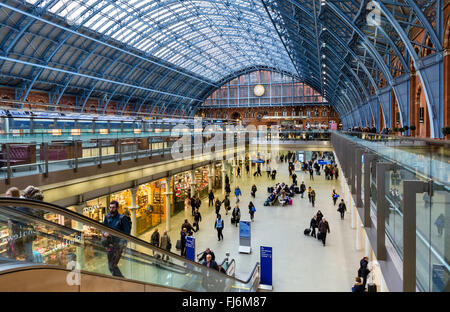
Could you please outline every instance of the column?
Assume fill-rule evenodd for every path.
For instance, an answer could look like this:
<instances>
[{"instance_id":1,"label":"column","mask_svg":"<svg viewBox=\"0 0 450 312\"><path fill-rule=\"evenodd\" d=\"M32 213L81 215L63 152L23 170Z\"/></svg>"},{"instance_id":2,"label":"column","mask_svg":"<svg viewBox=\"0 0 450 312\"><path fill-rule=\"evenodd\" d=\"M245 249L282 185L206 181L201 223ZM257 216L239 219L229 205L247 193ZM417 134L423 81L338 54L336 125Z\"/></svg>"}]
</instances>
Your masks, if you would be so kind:
<instances>
[{"instance_id":1,"label":"column","mask_svg":"<svg viewBox=\"0 0 450 312\"><path fill-rule=\"evenodd\" d=\"M78 243L80 247L76 247L76 252L75 250L76 257L76 261L80 267L80 269L84 269L84 238L83 227L83 223L81 222L73 221L75 222L74 229L75 229L81 232L80 239L77 243ZM83 202L76 205L74 206L77 213L82 215L86 204L87 203Z\"/></svg>"},{"instance_id":2,"label":"column","mask_svg":"<svg viewBox=\"0 0 450 312\"><path fill-rule=\"evenodd\" d=\"M225 160L222 160L222 171L221 169L222 175L222 195L225 195L225 179L226 171L225 167L226 163Z\"/></svg>"},{"instance_id":3,"label":"column","mask_svg":"<svg viewBox=\"0 0 450 312\"><path fill-rule=\"evenodd\" d=\"M211 162L208 166L208 191L210 192L213 188L212 181L213 183L213 176L212 169L213 165Z\"/></svg>"},{"instance_id":4,"label":"column","mask_svg":"<svg viewBox=\"0 0 450 312\"><path fill-rule=\"evenodd\" d=\"M234 180L236 180L237 172L237 167L236 162L237 164L237 159L235 158L233 158L232 163L232 172L234 173L232 173L234 177Z\"/></svg>"},{"instance_id":5,"label":"column","mask_svg":"<svg viewBox=\"0 0 450 312\"><path fill-rule=\"evenodd\" d=\"M253 178L253 172L252 161L252 157L250 153L249 154L249 167L250 171L249 169L250 178Z\"/></svg>"},{"instance_id":6,"label":"column","mask_svg":"<svg viewBox=\"0 0 450 312\"><path fill-rule=\"evenodd\" d=\"M137 235L137 223L136 212L139 207L138 208L137 201L137 195L138 187L135 187L130 189L131 193L131 206L129 207L131 214L132 226L131 231L131 235L136 237Z\"/></svg>"},{"instance_id":7,"label":"column","mask_svg":"<svg viewBox=\"0 0 450 312\"><path fill-rule=\"evenodd\" d=\"M357 251L361 250L361 220L359 216L357 214L356 219L357 219L356 234L356 238L355 245ZM353 209L356 210L356 207Z\"/></svg>"},{"instance_id":8,"label":"column","mask_svg":"<svg viewBox=\"0 0 450 312\"><path fill-rule=\"evenodd\" d=\"M195 197L196 193L196 186L195 173L195 169L193 169L190 171L191 179L191 186L190 184L191 190L191 197Z\"/></svg>"},{"instance_id":9,"label":"column","mask_svg":"<svg viewBox=\"0 0 450 312\"><path fill-rule=\"evenodd\" d=\"M352 217L351 228L354 229L356 228L356 224L357 214L356 208L357 209L353 200L352 194L350 189L349 187L348 191L350 199L349 200L351 208L351 215Z\"/></svg>"},{"instance_id":10,"label":"column","mask_svg":"<svg viewBox=\"0 0 450 312\"><path fill-rule=\"evenodd\" d=\"M164 194L166 197L166 212L165 210L166 218L166 229L169 233L170 229L171 209L171 194L172 196L173 192L171 192L171 177L167 177L165 180L166 184L166 191Z\"/></svg>"},{"instance_id":11,"label":"column","mask_svg":"<svg viewBox=\"0 0 450 312\"><path fill-rule=\"evenodd\" d=\"M366 231L364 231L365 241L365 249L364 247L365 252L364 255L370 258L368 259L371 260L372 250L368 236Z\"/></svg>"}]
</instances>

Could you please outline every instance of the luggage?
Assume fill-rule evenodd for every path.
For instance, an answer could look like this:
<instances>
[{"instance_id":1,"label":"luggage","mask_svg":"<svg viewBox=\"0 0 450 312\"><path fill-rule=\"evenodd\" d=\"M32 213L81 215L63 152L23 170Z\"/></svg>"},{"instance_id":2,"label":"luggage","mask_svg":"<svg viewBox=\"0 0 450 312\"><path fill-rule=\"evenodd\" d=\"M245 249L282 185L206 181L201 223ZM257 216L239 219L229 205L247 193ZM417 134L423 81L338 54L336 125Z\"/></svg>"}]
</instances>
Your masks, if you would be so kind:
<instances>
[{"instance_id":1,"label":"luggage","mask_svg":"<svg viewBox=\"0 0 450 312\"><path fill-rule=\"evenodd\" d=\"M304 235L309 235L311 233L311 229L309 228L308 228L304 230Z\"/></svg>"},{"instance_id":2,"label":"luggage","mask_svg":"<svg viewBox=\"0 0 450 312\"><path fill-rule=\"evenodd\" d=\"M177 250L181 250L181 240L177 240L176 244L176 248Z\"/></svg>"},{"instance_id":3,"label":"luggage","mask_svg":"<svg viewBox=\"0 0 450 312\"><path fill-rule=\"evenodd\" d=\"M371 283L367 285L367 288L368 292L377 292L377 288L376 284Z\"/></svg>"},{"instance_id":4,"label":"luggage","mask_svg":"<svg viewBox=\"0 0 450 312\"><path fill-rule=\"evenodd\" d=\"M293 202L291 197L289 200L289 203L287 204L292 205Z\"/></svg>"}]
</instances>

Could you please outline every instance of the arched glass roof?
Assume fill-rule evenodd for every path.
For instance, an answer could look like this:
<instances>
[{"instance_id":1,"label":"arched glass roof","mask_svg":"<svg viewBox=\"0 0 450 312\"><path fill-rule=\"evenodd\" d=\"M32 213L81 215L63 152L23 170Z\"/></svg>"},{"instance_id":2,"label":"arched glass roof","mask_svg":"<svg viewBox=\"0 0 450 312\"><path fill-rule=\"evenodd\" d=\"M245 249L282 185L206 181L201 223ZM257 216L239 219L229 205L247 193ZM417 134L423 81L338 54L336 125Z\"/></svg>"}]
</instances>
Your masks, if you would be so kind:
<instances>
[{"instance_id":1,"label":"arched glass roof","mask_svg":"<svg viewBox=\"0 0 450 312\"><path fill-rule=\"evenodd\" d=\"M128 46L169 62L212 81L216 81L239 70L253 66L264 64L295 74L296 71L261 1L257 0L209 1L188 0L180 1L153 1L131 0L102 1L94 0L66 0L58 1L47 0L39 2L38 7L45 7L50 12L60 16L72 25L79 25L121 42ZM40 0L28 0L32 4L37 4Z\"/></svg>"}]
</instances>

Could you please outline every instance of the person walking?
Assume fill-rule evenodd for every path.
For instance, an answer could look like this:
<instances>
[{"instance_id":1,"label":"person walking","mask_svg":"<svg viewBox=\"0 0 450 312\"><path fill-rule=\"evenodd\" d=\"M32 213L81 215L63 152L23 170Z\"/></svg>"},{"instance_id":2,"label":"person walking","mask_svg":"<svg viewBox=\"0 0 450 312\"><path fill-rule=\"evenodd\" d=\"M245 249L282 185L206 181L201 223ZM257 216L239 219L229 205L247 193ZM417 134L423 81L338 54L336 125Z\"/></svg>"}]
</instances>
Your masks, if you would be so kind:
<instances>
[{"instance_id":1,"label":"person walking","mask_svg":"<svg viewBox=\"0 0 450 312\"><path fill-rule=\"evenodd\" d=\"M113 236L106 232L103 232L102 239L107 250L108 265L109 269L113 276L124 277L121 272L118 266L121 256L127 245L127 241L118 237ZM114 200L110 202L109 207L110 211L105 217L103 223L104 225L129 235L131 230L131 223L128 217L123 215L118 212L119 207L119 203Z\"/></svg>"},{"instance_id":2,"label":"person walking","mask_svg":"<svg viewBox=\"0 0 450 312\"><path fill-rule=\"evenodd\" d=\"M225 187L225 192L227 196L229 196L231 192L230 184L226 184Z\"/></svg>"},{"instance_id":3,"label":"person walking","mask_svg":"<svg viewBox=\"0 0 450 312\"><path fill-rule=\"evenodd\" d=\"M214 205L214 200L215 196L214 195L213 190L210 190L209 195L208 193L209 201L208 207L210 207Z\"/></svg>"},{"instance_id":4,"label":"person walking","mask_svg":"<svg viewBox=\"0 0 450 312\"><path fill-rule=\"evenodd\" d=\"M316 229L318 226L317 215L314 215L310 222L311 233L310 235L316 238Z\"/></svg>"},{"instance_id":5,"label":"person walking","mask_svg":"<svg viewBox=\"0 0 450 312\"><path fill-rule=\"evenodd\" d=\"M191 211L192 211L191 200L190 196L186 197L184 202L185 208L185 218L187 218L190 210Z\"/></svg>"},{"instance_id":6,"label":"person walking","mask_svg":"<svg viewBox=\"0 0 450 312\"><path fill-rule=\"evenodd\" d=\"M270 178L271 170L271 168L268 164L266 168L267 178Z\"/></svg>"},{"instance_id":7,"label":"person walking","mask_svg":"<svg viewBox=\"0 0 450 312\"><path fill-rule=\"evenodd\" d=\"M261 166L259 163L257 166L257 170L256 175L261 176L262 176L261 171Z\"/></svg>"},{"instance_id":8,"label":"person walking","mask_svg":"<svg viewBox=\"0 0 450 312\"><path fill-rule=\"evenodd\" d=\"M253 184L251 190L251 195L254 199L256 195L257 188L255 184Z\"/></svg>"},{"instance_id":9,"label":"person walking","mask_svg":"<svg viewBox=\"0 0 450 312\"><path fill-rule=\"evenodd\" d=\"M238 204L237 203L232 212L232 218L233 218L235 222L234 222L236 227L237 227L240 220L240 209Z\"/></svg>"},{"instance_id":10,"label":"person walking","mask_svg":"<svg viewBox=\"0 0 450 312\"><path fill-rule=\"evenodd\" d=\"M311 192L311 199L312 207L316 206L315 205L315 200L316 194L314 189L312 189Z\"/></svg>"},{"instance_id":11,"label":"person walking","mask_svg":"<svg viewBox=\"0 0 450 312\"><path fill-rule=\"evenodd\" d=\"M202 219L201 214L197 208L196 207L194 214L194 221L193 225L195 228L195 230L193 231L198 232L199 230L199 223Z\"/></svg>"},{"instance_id":12,"label":"person walking","mask_svg":"<svg viewBox=\"0 0 450 312\"><path fill-rule=\"evenodd\" d=\"M330 228L328 223L326 219L327 218L322 218L322 219L319 224L318 229L319 227L319 236L323 243L323 246L325 246L327 233L330 233Z\"/></svg>"},{"instance_id":13,"label":"person walking","mask_svg":"<svg viewBox=\"0 0 450 312\"><path fill-rule=\"evenodd\" d=\"M337 165L334 169L335 179L337 180L339 175Z\"/></svg>"},{"instance_id":14,"label":"person walking","mask_svg":"<svg viewBox=\"0 0 450 312\"><path fill-rule=\"evenodd\" d=\"M221 205L222 203L218 197L215 204L215 207L216 215L218 215L220 211Z\"/></svg>"},{"instance_id":15,"label":"person walking","mask_svg":"<svg viewBox=\"0 0 450 312\"><path fill-rule=\"evenodd\" d=\"M230 200L229 199L228 195L226 195L224 201L223 200L224 207L226 211L226 216L228 213L228 212L231 208Z\"/></svg>"},{"instance_id":16,"label":"person walking","mask_svg":"<svg viewBox=\"0 0 450 312\"><path fill-rule=\"evenodd\" d=\"M245 165L246 170L246 174L249 175L250 168L249 163L246 163L246 167Z\"/></svg>"},{"instance_id":17,"label":"person walking","mask_svg":"<svg viewBox=\"0 0 450 312\"><path fill-rule=\"evenodd\" d=\"M295 172L292 173L293 184L296 185L297 185L297 176Z\"/></svg>"},{"instance_id":18,"label":"person walking","mask_svg":"<svg viewBox=\"0 0 450 312\"><path fill-rule=\"evenodd\" d=\"M230 183L229 179L228 174L225 174L225 185L230 184Z\"/></svg>"},{"instance_id":19,"label":"person walking","mask_svg":"<svg viewBox=\"0 0 450 312\"><path fill-rule=\"evenodd\" d=\"M251 217L251 221L254 221L254 214L256 210L256 209L252 201L250 201L249 205L248 205L250 217Z\"/></svg>"},{"instance_id":20,"label":"person walking","mask_svg":"<svg viewBox=\"0 0 450 312\"><path fill-rule=\"evenodd\" d=\"M344 218L344 214L346 210L346 206L343 199L341 199L341 201L338 207L337 211L340 212L341 217L342 221Z\"/></svg>"},{"instance_id":21,"label":"person walking","mask_svg":"<svg viewBox=\"0 0 450 312\"><path fill-rule=\"evenodd\" d=\"M302 181L302 184L300 186L300 190L301 198L304 198L304 193L306 190L306 184L305 186L304 181Z\"/></svg>"},{"instance_id":22,"label":"person walking","mask_svg":"<svg viewBox=\"0 0 450 312\"><path fill-rule=\"evenodd\" d=\"M167 230L165 230L162 237L161 236L161 241L160 248L170 252L172 246L170 237L168 235ZM162 256L162 260L168 261L170 256L164 255Z\"/></svg>"},{"instance_id":23,"label":"person walking","mask_svg":"<svg viewBox=\"0 0 450 312\"><path fill-rule=\"evenodd\" d=\"M180 233L181 248L180 255L183 257L187 256L186 255L186 238L188 235L187 228L183 227Z\"/></svg>"},{"instance_id":24,"label":"person walking","mask_svg":"<svg viewBox=\"0 0 450 312\"><path fill-rule=\"evenodd\" d=\"M443 213L441 213L437 218L434 223L437 228L438 233L439 237L443 235L443 231L445 224L445 217Z\"/></svg>"},{"instance_id":25,"label":"person walking","mask_svg":"<svg viewBox=\"0 0 450 312\"><path fill-rule=\"evenodd\" d=\"M310 185L308 188L308 192L307 190L308 194L308 198L310 203L311 203L311 195L312 189Z\"/></svg>"},{"instance_id":26,"label":"person walking","mask_svg":"<svg viewBox=\"0 0 450 312\"><path fill-rule=\"evenodd\" d=\"M191 199L191 214L193 217L195 209L197 204L195 196L192 196Z\"/></svg>"},{"instance_id":27,"label":"person walking","mask_svg":"<svg viewBox=\"0 0 450 312\"><path fill-rule=\"evenodd\" d=\"M310 176L310 180L314 180L313 173L314 175L313 169L311 166L309 169Z\"/></svg>"},{"instance_id":28,"label":"person walking","mask_svg":"<svg viewBox=\"0 0 450 312\"><path fill-rule=\"evenodd\" d=\"M358 270L358 277L362 278L363 280L363 288L365 289L367 281L367 278L370 272L370 271L368 268L368 262L369 258L366 256L360 260L360 267Z\"/></svg>"},{"instance_id":29,"label":"person walking","mask_svg":"<svg viewBox=\"0 0 450 312\"><path fill-rule=\"evenodd\" d=\"M241 172L240 166L238 166L237 169L237 177L241 177L240 171Z\"/></svg>"},{"instance_id":30,"label":"person walking","mask_svg":"<svg viewBox=\"0 0 450 312\"><path fill-rule=\"evenodd\" d=\"M182 223L181 229L186 228L188 233L192 234L194 230L192 225L189 223L188 219L185 219L183 225ZM197 207L196 209L198 209Z\"/></svg>"},{"instance_id":31,"label":"person walking","mask_svg":"<svg viewBox=\"0 0 450 312\"><path fill-rule=\"evenodd\" d=\"M243 195L242 194L241 190L240 190L239 186L236 186L235 191L236 201L238 204L239 200L239 196Z\"/></svg>"},{"instance_id":32,"label":"person walking","mask_svg":"<svg viewBox=\"0 0 450 312\"><path fill-rule=\"evenodd\" d=\"M224 224L223 219L222 219L220 214L218 214L215 223L214 227L217 231L218 235L218 241L223 240L223 236L222 232L224 227Z\"/></svg>"},{"instance_id":33,"label":"person walking","mask_svg":"<svg viewBox=\"0 0 450 312\"><path fill-rule=\"evenodd\" d=\"M334 207L336 204L337 200L339 196L334 188L331 196L333 201Z\"/></svg>"},{"instance_id":34,"label":"person walking","mask_svg":"<svg viewBox=\"0 0 450 312\"><path fill-rule=\"evenodd\" d=\"M319 224L323 217L323 215L319 209L316 215L317 217L317 224Z\"/></svg>"}]
</instances>

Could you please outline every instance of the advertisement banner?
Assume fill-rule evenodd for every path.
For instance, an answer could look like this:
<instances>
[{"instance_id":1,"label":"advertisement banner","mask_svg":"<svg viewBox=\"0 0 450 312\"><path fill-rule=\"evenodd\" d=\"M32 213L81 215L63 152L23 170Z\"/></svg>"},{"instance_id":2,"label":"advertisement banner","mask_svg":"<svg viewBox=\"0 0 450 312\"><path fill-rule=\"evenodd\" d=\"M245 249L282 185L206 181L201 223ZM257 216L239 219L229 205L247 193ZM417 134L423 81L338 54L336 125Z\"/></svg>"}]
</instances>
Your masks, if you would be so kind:
<instances>
[{"instance_id":1,"label":"advertisement banner","mask_svg":"<svg viewBox=\"0 0 450 312\"><path fill-rule=\"evenodd\" d=\"M191 236L187 236L189 237L186 237L186 257L188 260L195 261L195 238Z\"/></svg>"},{"instance_id":2,"label":"advertisement banner","mask_svg":"<svg viewBox=\"0 0 450 312\"><path fill-rule=\"evenodd\" d=\"M260 246L260 255L261 271L260 288L265 289L272 289L272 247Z\"/></svg>"}]
</instances>

